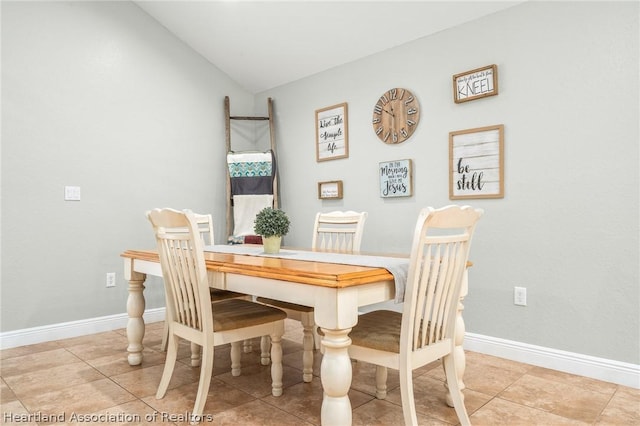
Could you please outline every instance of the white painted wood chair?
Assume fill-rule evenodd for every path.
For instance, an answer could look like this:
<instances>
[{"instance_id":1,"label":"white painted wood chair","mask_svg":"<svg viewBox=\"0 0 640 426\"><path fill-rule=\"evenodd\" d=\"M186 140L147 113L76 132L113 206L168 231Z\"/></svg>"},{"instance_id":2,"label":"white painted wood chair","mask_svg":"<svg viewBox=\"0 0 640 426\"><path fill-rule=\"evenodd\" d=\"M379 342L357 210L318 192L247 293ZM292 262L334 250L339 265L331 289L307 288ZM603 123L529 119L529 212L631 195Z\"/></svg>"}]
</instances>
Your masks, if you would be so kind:
<instances>
[{"instance_id":1,"label":"white painted wood chair","mask_svg":"<svg viewBox=\"0 0 640 426\"><path fill-rule=\"evenodd\" d=\"M215 242L213 224L213 219L211 214L202 214L194 213L199 234L203 241L203 245L213 245ZM240 293L218 289L210 288L211 298L213 302L234 298L245 298L249 299L251 297ZM163 335L163 339L161 345L161 350L166 351L169 332L168 329L168 321L165 321ZM244 347L244 352L251 352L251 341L246 341ZM188 233L188 228L180 228L173 231L175 232ZM193 360L194 366L197 366L199 357L197 357Z\"/></svg>"},{"instance_id":2,"label":"white painted wood chair","mask_svg":"<svg viewBox=\"0 0 640 426\"><path fill-rule=\"evenodd\" d=\"M233 377L241 374L241 341L266 335L271 337L271 360L272 394L279 397L282 393L282 352L281 341L286 313L276 308L240 299L230 299L212 303L204 256L203 243L195 216L192 212L169 209L155 209L146 214L154 229L164 281L167 303L167 321L169 325L169 335L167 353L163 374L155 398L160 399L165 396L175 366L180 338L185 339L202 347L202 359L199 384L191 419L192 424L198 423L202 416L209 389L213 367L215 346L231 343L231 365ZM188 230L180 232L180 228Z\"/></svg>"},{"instance_id":3,"label":"white painted wood chair","mask_svg":"<svg viewBox=\"0 0 640 426\"><path fill-rule=\"evenodd\" d=\"M483 212L469 207L449 206L437 210L426 208L421 211L414 232L404 305L402 313L384 310L370 312L359 316L358 323L349 334L352 341L349 351L351 359L376 364L376 398L382 399L386 398L387 367L399 370L402 403L405 425L418 425L413 392L412 370L442 358L448 387L458 419L462 425L470 424L456 372L455 330L457 309L472 236L477 222Z\"/></svg>"},{"instance_id":4,"label":"white painted wood chair","mask_svg":"<svg viewBox=\"0 0 640 426\"><path fill-rule=\"evenodd\" d=\"M350 253L359 251L362 240L365 221L367 217L367 212L341 211L336 211L328 213L317 213L314 227L312 243L313 248L335 252L343 252Z\"/></svg>"},{"instance_id":5,"label":"white painted wood chair","mask_svg":"<svg viewBox=\"0 0 640 426\"><path fill-rule=\"evenodd\" d=\"M312 242L312 248L329 251L350 253L359 251L360 249L367 212L344 211L335 211L328 213L317 213L315 220ZM314 311L311 307L264 298L257 298L259 302L278 307L287 313L288 318L300 321L303 327L303 382L311 382L313 365L314 349L320 349L321 339L318 335L314 317Z\"/></svg>"}]
</instances>

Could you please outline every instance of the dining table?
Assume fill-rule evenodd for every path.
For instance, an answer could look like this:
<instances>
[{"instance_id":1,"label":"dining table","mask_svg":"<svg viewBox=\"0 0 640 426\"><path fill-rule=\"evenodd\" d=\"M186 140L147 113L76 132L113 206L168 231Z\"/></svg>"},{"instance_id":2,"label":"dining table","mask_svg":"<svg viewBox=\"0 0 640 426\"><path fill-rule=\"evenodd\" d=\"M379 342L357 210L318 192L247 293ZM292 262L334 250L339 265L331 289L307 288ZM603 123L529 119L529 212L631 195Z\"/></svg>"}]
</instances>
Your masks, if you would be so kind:
<instances>
[{"instance_id":1,"label":"dining table","mask_svg":"<svg viewBox=\"0 0 640 426\"><path fill-rule=\"evenodd\" d=\"M407 255L364 253L329 253L314 249L283 248L277 255L266 255L260 245L206 246L204 255L210 287L307 306L314 307L315 322L322 330L322 357L320 375L323 391L321 421L322 425L350 425L352 417L351 404L348 395L352 379L352 370L348 350L350 343L349 332L357 323L360 309L365 306L392 300L400 303L406 280L409 260ZM123 251L125 278L128 282L127 314L128 361L133 367L143 362L143 340L145 329L143 314L145 310L144 286L147 276L163 277L157 250L130 250ZM462 379L465 370L464 352L462 346L465 329L462 314L462 300L467 292L467 274L465 270L462 296L458 308L455 345L459 355L458 378L461 388L465 388ZM447 395L447 403L452 406L451 400Z\"/></svg>"}]
</instances>

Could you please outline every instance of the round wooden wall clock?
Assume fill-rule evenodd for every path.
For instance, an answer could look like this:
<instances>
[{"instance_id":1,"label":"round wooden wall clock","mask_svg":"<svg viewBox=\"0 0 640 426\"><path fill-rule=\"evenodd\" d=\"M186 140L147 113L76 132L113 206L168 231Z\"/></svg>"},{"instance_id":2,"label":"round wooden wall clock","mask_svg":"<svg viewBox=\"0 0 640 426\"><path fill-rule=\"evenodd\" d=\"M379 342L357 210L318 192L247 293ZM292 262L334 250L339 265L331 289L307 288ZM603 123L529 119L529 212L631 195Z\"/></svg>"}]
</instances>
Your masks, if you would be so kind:
<instances>
[{"instance_id":1,"label":"round wooden wall clock","mask_svg":"<svg viewBox=\"0 0 640 426\"><path fill-rule=\"evenodd\" d=\"M414 132L418 124L420 116L418 100L409 90L402 88L394 88L387 91L379 98L374 107L372 121L374 131L381 141L390 144L396 144L406 141Z\"/></svg>"}]
</instances>

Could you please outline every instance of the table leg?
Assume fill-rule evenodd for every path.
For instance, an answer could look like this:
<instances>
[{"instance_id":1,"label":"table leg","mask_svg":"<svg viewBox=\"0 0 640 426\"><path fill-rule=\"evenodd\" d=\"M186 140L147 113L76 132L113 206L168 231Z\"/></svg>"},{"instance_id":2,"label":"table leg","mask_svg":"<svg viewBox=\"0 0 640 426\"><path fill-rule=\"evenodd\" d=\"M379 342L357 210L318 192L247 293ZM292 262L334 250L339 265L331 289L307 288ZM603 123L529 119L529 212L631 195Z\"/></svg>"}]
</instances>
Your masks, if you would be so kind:
<instances>
[{"instance_id":1,"label":"table leg","mask_svg":"<svg viewBox=\"0 0 640 426\"><path fill-rule=\"evenodd\" d=\"M465 269L462 286L460 299L458 306L456 317L455 344L456 373L457 372L459 386L461 391L465 389L463 378L466 367L465 352L464 354L463 344L465 332L465 325L463 317L463 312L464 308L463 301L468 293L468 271ZM447 390L446 399L447 406L454 407L453 402L450 394ZM464 393L461 394L464 401ZM445 387L447 386L445 381Z\"/></svg>"},{"instance_id":2,"label":"table leg","mask_svg":"<svg viewBox=\"0 0 640 426\"><path fill-rule=\"evenodd\" d=\"M348 350L352 340L347 336L351 329L333 330L322 328L324 335L322 342L324 352L321 364L321 379L324 391L321 413L321 425L351 425L352 419L351 405L348 395L352 379L352 370Z\"/></svg>"},{"instance_id":3,"label":"table leg","mask_svg":"<svg viewBox=\"0 0 640 426\"><path fill-rule=\"evenodd\" d=\"M142 342L145 332L145 324L142 316L145 309L145 300L143 295L145 275L131 272L129 280L127 307L127 311L129 317L126 330L127 330L128 345L127 350L129 354L128 359L129 364L133 366L141 364L143 347Z\"/></svg>"}]
</instances>

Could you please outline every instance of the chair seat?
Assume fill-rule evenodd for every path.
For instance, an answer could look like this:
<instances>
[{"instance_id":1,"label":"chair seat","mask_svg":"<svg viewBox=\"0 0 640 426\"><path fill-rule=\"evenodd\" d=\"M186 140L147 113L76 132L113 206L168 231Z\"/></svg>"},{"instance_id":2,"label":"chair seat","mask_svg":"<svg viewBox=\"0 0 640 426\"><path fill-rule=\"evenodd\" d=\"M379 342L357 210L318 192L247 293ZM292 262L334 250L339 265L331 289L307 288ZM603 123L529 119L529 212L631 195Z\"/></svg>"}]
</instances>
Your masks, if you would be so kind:
<instances>
[{"instance_id":1,"label":"chair seat","mask_svg":"<svg viewBox=\"0 0 640 426\"><path fill-rule=\"evenodd\" d=\"M214 328L216 332L247 327L263 324L279 320L284 320L287 316L285 312L279 309L261 304L239 299L229 299L218 302L215 304L213 320Z\"/></svg>"},{"instance_id":2,"label":"chair seat","mask_svg":"<svg viewBox=\"0 0 640 426\"><path fill-rule=\"evenodd\" d=\"M360 315L358 318L358 324L354 327L349 335L353 345L389 352L399 353L400 347L400 332L401 328L402 314L397 312L385 310L380 310Z\"/></svg>"},{"instance_id":3,"label":"chair seat","mask_svg":"<svg viewBox=\"0 0 640 426\"><path fill-rule=\"evenodd\" d=\"M399 353L400 343L400 334L402 317L402 313L385 310L381 310L363 314L358 317L358 323L352 330L349 336L352 340L352 344L355 345L387 352ZM430 332L431 328L429 322L426 333ZM421 324L419 331L422 332L423 328Z\"/></svg>"},{"instance_id":4,"label":"chair seat","mask_svg":"<svg viewBox=\"0 0 640 426\"><path fill-rule=\"evenodd\" d=\"M290 303L262 297L258 297L257 300L258 302L278 307L283 309L287 309L295 311L304 312L312 312L315 310L311 307Z\"/></svg>"},{"instance_id":5,"label":"chair seat","mask_svg":"<svg viewBox=\"0 0 640 426\"><path fill-rule=\"evenodd\" d=\"M241 298L247 296L244 294L231 291L217 289L211 288L210 291L211 296L211 300L215 302L217 301L229 299L234 298Z\"/></svg>"}]
</instances>

